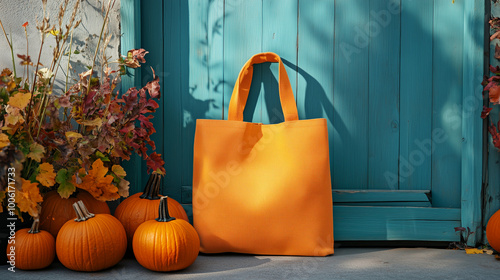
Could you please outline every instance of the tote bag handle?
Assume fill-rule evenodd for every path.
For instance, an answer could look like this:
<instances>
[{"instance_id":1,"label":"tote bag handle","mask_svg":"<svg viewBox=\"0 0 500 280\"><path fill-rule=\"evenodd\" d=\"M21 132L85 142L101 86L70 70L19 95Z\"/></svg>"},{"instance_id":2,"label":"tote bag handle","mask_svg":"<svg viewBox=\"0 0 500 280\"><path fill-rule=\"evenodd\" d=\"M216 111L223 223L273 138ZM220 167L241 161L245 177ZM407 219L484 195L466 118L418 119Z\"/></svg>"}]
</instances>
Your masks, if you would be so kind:
<instances>
[{"instance_id":1,"label":"tote bag handle","mask_svg":"<svg viewBox=\"0 0 500 280\"><path fill-rule=\"evenodd\" d=\"M295 101L289 79L281 59L277 54L270 52L260 53L255 55L247 61L240 72L234 87L229 106L228 115L228 120L243 121L243 113L248 97L253 74L253 64L257 64L267 62L279 62L279 92L280 100L285 120L286 121L293 121L298 120L298 115Z\"/></svg>"}]
</instances>

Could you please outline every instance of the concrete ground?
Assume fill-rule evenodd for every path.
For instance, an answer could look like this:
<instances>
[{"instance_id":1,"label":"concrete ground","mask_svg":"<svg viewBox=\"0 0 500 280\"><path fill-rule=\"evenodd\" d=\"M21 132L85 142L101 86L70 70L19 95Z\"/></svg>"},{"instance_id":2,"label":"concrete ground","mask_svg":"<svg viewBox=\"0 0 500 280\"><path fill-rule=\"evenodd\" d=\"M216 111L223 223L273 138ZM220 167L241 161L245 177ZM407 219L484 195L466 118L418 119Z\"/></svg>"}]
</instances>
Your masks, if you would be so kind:
<instances>
[{"instance_id":1,"label":"concrete ground","mask_svg":"<svg viewBox=\"0 0 500 280\"><path fill-rule=\"evenodd\" d=\"M126 258L113 268L99 272L87 273L70 271L57 262L53 264L48 268L40 271L22 271L18 270L14 273L7 271L8 266L0 266L0 279L70 279L74 280L83 279L158 279L162 278L173 279L323 279L460 279L500 279L500 262L491 255L468 255L463 251L441 249L419 248L336 248L334 256L322 258L302 257L255 256L234 254L212 255L200 255L193 265L183 271L167 273L152 272L142 267L132 258Z\"/></svg>"}]
</instances>

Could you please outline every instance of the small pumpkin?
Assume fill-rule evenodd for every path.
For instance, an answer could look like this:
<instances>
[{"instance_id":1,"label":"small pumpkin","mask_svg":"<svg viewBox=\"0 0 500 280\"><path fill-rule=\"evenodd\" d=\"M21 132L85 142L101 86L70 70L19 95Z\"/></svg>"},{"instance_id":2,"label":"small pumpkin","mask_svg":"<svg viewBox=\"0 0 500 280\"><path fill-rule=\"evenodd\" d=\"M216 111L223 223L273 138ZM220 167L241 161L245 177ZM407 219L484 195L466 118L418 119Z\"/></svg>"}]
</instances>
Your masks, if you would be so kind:
<instances>
[{"instance_id":1,"label":"small pumpkin","mask_svg":"<svg viewBox=\"0 0 500 280\"><path fill-rule=\"evenodd\" d=\"M486 230L486 234L488 242L492 248L498 252L500 252L500 210L491 216L487 224Z\"/></svg>"},{"instance_id":2,"label":"small pumpkin","mask_svg":"<svg viewBox=\"0 0 500 280\"><path fill-rule=\"evenodd\" d=\"M182 219L177 219L169 215L168 203L166 197L162 197L159 206L159 215L157 219L146 221L137 228L133 238L133 248L134 254L138 262L144 267L154 271L172 271L184 269L192 264L196 259L198 255L200 246L200 239L194 227L189 223Z\"/></svg>"},{"instance_id":3,"label":"small pumpkin","mask_svg":"<svg viewBox=\"0 0 500 280\"><path fill-rule=\"evenodd\" d=\"M7 244L7 257L9 261L11 256L13 256L16 268L23 270L35 270L44 268L50 265L53 261L55 257L55 241L53 236L48 232L43 230L39 230L39 220L37 217L33 223L31 229L27 229L27 228L16 231L15 236L15 243L11 244Z\"/></svg>"},{"instance_id":4,"label":"small pumpkin","mask_svg":"<svg viewBox=\"0 0 500 280\"><path fill-rule=\"evenodd\" d=\"M101 214L110 214L109 206L104 202L96 200L91 194L83 190L77 190L73 195L66 199L62 198L56 190L48 192L44 197L44 201L42 203L42 209L40 219L40 228L49 232L56 238L61 227L68 221L76 218L76 216L72 205L76 202L80 200L85 204L92 213Z\"/></svg>"},{"instance_id":5,"label":"small pumpkin","mask_svg":"<svg viewBox=\"0 0 500 280\"><path fill-rule=\"evenodd\" d=\"M89 212L82 201L73 204L77 218L66 222L61 228L56 240L56 250L58 258L63 265L71 270L80 271L99 271L116 265L123 257L126 251L127 245L126 234L124 228L116 218L109 214L93 214Z\"/></svg>"},{"instance_id":6,"label":"small pumpkin","mask_svg":"<svg viewBox=\"0 0 500 280\"><path fill-rule=\"evenodd\" d=\"M154 173L150 176L143 192L135 194L129 197L119 204L114 215L123 225L126 231L130 249L134 233L139 225L148 220L152 220L156 218L161 196L159 195L159 191L161 184L161 175ZM182 206L178 202L171 198L168 198L168 210L173 217L189 221L186 213Z\"/></svg>"}]
</instances>

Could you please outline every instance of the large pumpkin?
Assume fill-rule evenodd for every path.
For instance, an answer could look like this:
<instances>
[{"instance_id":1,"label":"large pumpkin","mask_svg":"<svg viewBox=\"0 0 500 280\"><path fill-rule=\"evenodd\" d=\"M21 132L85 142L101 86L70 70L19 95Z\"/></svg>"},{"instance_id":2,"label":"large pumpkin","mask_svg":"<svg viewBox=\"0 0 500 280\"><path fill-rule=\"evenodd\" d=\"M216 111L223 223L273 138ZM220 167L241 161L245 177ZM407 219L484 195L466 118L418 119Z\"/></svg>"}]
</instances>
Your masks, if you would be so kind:
<instances>
[{"instance_id":1,"label":"large pumpkin","mask_svg":"<svg viewBox=\"0 0 500 280\"><path fill-rule=\"evenodd\" d=\"M72 205L76 202L80 200L85 204L92 213L101 214L110 214L109 206L104 202L96 200L91 194L83 190L77 190L74 194L67 199L61 198L57 191L48 192L44 197L42 204L40 220L40 228L49 232L56 238L61 227L69 220L76 218L76 216Z\"/></svg>"},{"instance_id":2,"label":"large pumpkin","mask_svg":"<svg viewBox=\"0 0 500 280\"><path fill-rule=\"evenodd\" d=\"M162 197L160 201L159 210L159 217L155 220L150 220L145 222L138 227L133 238L133 248L134 254L138 262L146 268L156 271L171 271L183 269L191 265L196 259L199 253L200 243L199 237L193 226L184 220L170 217L166 197Z\"/></svg>"},{"instance_id":3,"label":"large pumpkin","mask_svg":"<svg viewBox=\"0 0 500 280\"><path fill-rule=\"evenodd\" d=\"M161 175L154 173L150 177L145 187L144 192L135 194L129 197L119 204L114 215L123 225L126 231L130 248L132 244L132 239L136 229L139 225L148 220L152 220L156 218L161 196L159 195L159 191L161 184ZM168 198L168 210L173 217L188 221L188 217L184 209L178 202L171 198Z\"/></svg>"},{"instance_id":4,"label":"large pumpkin","mask_svg":"<svg viewBox=\"0 0 500 280\"><path fill-rule=\"evenodd\" d=\"M24 270L35 270L44 268L50 265L53 261L55 257L55 241L53 236L48 232L43 230L39 230L39 220L35 219L30 230L26 228L18 230L15 234L15 243L11 244L7 244L7 258L15 262L15 267Z\"/></svg>"},{"instance_id":5,"label":"large pumpkin","mask_svg":"<svg viewBox=\"0 0 500 280\"><path fill-rule=\"evenodd\" d=\"M488 242L492 248L499 252L500 252L500 210L491 216L487 224L486 230L486 234Z\"/></svg>"},{"instance_id":6,"label":"large pumpkin","mask_svg":"<svg viewBox=\"0 0 500 280\"><path fill-rule=\"evenodd\" d=\"M114 217L108 214L91 214L82 202L83 201L79 201L73 204L77 218L66 222L60 230L56 240L56 250L59 261L66 267L72 270L81 271L99 271L116 265L123 257L126 251L127 245L126 234L124 229L120 222Z\"/></svg>"}]
</instances>

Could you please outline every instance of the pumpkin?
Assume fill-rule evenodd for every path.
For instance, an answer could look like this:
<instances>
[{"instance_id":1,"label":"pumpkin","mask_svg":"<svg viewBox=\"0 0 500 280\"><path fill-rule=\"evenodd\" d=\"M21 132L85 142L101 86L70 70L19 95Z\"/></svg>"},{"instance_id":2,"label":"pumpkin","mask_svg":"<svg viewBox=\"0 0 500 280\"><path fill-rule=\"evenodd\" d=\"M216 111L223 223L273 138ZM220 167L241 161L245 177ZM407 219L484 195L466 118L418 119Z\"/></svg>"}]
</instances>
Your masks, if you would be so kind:
<instances>
[{"instance_id":1,"label":"pumpkin","mask_svg":"<svg viewBox=\"0 0 500 280\"><path fill-rule=\"evenodd\" d=\"M92 213L101 214L110 214L110 210L107 203L97 200L89 193L83 190L77 190L74 194L67 199L61 198L61 196L55 191L48 192L44 197L44 201L42 203L42 209L40 219L40 228L49 232L56 238L61 227L69 220L76 218L72 205L79 200L83 201L84 203Z\"/></svg>"},{"instance_id":2,"label":"pumpkin","mask_svg":"<svg viewBox=\"0 0 500 280\"><path fill-rule=\"evenodd\" d=\"M486 231L486 235L488 242L493 249L499 252L500 252L500 210L491 216L487 224Z\"/></svg>"},{"instance_id":3,"label":"pumpkin","mask_svg":"<svg viewBox=\"0 0 500 280\"><path fill-rule=\"evenodd\" d=\"M116 218L109 214L91 214L81 200L73 204L77 218L66 222L61 228L56 240L56 250L59 261L66 267L72 270L79 271L99 271L114 266L122 259L125 254L127 246L126 234L124 228Z\"/></svg>"},{"instance_id":4,"label":"pumpkin","mask_svg":"<svg viewBox=\"0 0 500 280\"><path fill-rule=\"evenodd\" d=\"M15 234L15 243L11 244L7 244L7 258L15 262L16 267L22 270L35 270L44 268L50 265L53 261L55 257L55 241L53 236L48 232L43 230L39 230L39 219L35 219L30 230L26 228L18 230Z\"/></svg>"},{"instance_id":5,"label":"pumpkin","mask_svg":"<svg viewBox=\"0 0 500 280\"><path fill-rule=\"evenodd\" d=\"M200 246L200 239L194 227L189 223L182 219L177 219L169 215L168 202L167 197L162 197L159 206L159 215L157 219L146 221L137 228L133 238L133 252L138 262L144 267L154 271L173 271L183 269L189 266L194 262L198 255Z\"/></svg>"},{"instance_id":6,"label":"pumpkin","mask_svg":"<svg viewBox=\"0 0 500 280\"><path fill-rule=\"evenodd\" d=\"M157 213L160 202L159 190L161 185L161 175L153 173L150 177L145 187L144 192L135 194L129 197L119 204L114 215L123 225L127 233L127 237L129 244L129 248L131 248L133 236L137 227L145 221L157 218ZM168 210L173 217L189 221L186 213L182 206L178 202L171 198L168 198Z\"/></svg>"}]
</instances>

